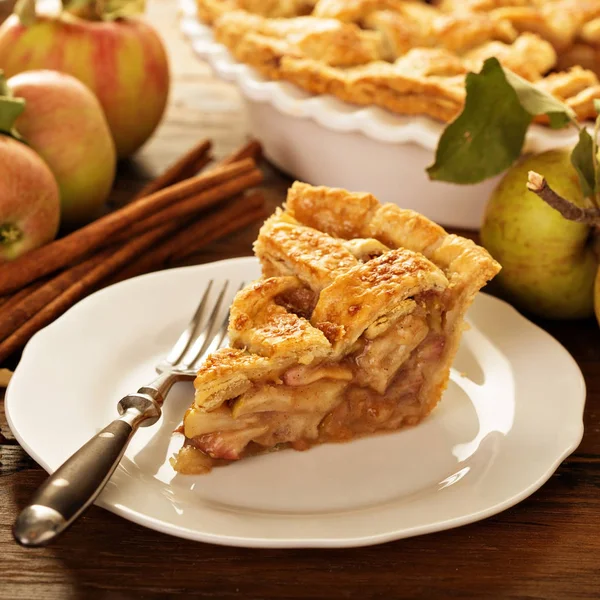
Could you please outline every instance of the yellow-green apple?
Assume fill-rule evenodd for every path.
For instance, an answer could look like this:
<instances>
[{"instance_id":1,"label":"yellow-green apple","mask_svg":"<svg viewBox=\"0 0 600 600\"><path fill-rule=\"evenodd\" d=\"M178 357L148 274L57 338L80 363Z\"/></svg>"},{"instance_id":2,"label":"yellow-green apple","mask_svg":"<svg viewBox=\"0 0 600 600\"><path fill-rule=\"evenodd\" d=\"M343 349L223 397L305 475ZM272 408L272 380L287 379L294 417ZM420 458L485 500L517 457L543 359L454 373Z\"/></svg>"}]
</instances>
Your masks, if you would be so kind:
<instances>
[{"instance_id":1,"label":"yellow-green apple","mask_svg":"<svg viewBox=\"0 0 600 600\"><path fill-rule=\"evenodd\" d=\"M58 17L36 16L26 26L16 14L11 15L0 27L0 64L7 77L29 70L50 69L71 74L88 86L97 96L105 112L120 159L131 155L148 139L160 121L166 104L169 87L169 71L166 53L160 37L152 27L139 18L121 18L108 21L83 19L63 11Z\"/></svg>"},{"instance_id":2,"label":"yellow-green apple","mask_svg":"<svg viewBox=\"0 0 600 600\"><path fill-rule=\"evenodd\" d=\"M116 152L107 122L99 102L92 92L76 78L56 71L44 70L24 72L13 77L7 82L13 96L25 99L25 109L15 122L16 128L26 141L47 162L59 185L61 204L61 225L69 229L92 220L97 215L104 204L113 184L116 166Z\"/></svg>"},{"instance_id":3,"label":"yellow-green apple","mask_svg":"<svg viewBox=\"0 0 600 600\"><path fill-rule=\"evenodd\" d=\"M0 264L12 260L25 253L49 242L55 237L58 228L60 211L58 186L49 168L33 150L23 143L6 135L0 134Z\"/></svg>"},{"instance_id":4,"label":"yellow-green apple","mask_svg":"<svg viewBox=\"0 0 600 600\"><path fill-rule=\"evenodd\" d=\"M589 225L568 220L527 188L528 172L533 171L544 175L551 189L578 206L585 206L577 174L570 161L570 149L550 151L523 159L508 171L495 190L487 207L481 232L482 243L502 265L502 270L495 280L505 296L517 306L543 317L561 319L571 319L587 317L593 314L594 280L599 264L592 248L591 229Z\"/></svg>"}]
</instances>

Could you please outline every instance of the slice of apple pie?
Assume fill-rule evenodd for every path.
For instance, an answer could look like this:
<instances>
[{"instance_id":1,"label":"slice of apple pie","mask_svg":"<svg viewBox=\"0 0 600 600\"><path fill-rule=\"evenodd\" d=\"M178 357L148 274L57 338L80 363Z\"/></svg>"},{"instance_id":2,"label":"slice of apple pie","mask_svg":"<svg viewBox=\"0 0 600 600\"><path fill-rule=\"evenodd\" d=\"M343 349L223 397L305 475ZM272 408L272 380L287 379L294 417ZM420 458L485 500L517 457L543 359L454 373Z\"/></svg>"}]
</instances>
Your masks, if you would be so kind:
<instances>
[{"instance_id":1,"label":"slice of apple pie","mask_svg":"<svg viewBox=\"0 0 600 600\"><path fill-rule=\"evenodd\" d=\"M264 223L254 247L262 266L262 278L238 292L230 311L229 333L230 347L212 354L199 370L195 383L195 401L183 419L184 445L173 463L180 473L202 473L214 466L262 452L289 447L302 451L317 443L346 441L361 436L416 424L433 410L448 382L449 370L461 337L464 314L478 290L501 269L485 250L464 238L449 234L422 215L390 204L382 205L372 195L295 183L288 192L287 203Z\"/></svg>"}]
</instances>

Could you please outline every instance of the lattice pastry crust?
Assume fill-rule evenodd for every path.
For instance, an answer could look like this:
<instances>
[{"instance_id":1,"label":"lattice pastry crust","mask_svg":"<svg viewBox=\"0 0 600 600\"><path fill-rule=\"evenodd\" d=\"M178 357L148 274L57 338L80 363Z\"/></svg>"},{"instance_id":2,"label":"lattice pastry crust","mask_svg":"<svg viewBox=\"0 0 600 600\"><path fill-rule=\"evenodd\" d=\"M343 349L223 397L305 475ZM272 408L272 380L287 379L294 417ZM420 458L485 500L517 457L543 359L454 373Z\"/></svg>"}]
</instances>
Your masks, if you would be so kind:
<instances>
[{"instance_id":1,"label":"lattice pastry crust","mask_svg":"<svg viewBox=\"0 0 600 600\"><path fill-rule=\"evenodd\" d=\"M330 94L357 105L377 105L400 114L424 114L445 122L454 119L464 103L464 77L468 71L478 71L487 58L494 56L506 67L564 100L582 121L594 117L593 98L600 98L600 83L597 76L600 47L600 0L466 0L443 0L436 6L412 0L272 0L197 0L200 18L213 25L216 39L228 47L236 59L252 66L269 79L289 81L315 94ZM556 73L550 72L569 67L567 71Z\"/></svg>"}]
</instances>

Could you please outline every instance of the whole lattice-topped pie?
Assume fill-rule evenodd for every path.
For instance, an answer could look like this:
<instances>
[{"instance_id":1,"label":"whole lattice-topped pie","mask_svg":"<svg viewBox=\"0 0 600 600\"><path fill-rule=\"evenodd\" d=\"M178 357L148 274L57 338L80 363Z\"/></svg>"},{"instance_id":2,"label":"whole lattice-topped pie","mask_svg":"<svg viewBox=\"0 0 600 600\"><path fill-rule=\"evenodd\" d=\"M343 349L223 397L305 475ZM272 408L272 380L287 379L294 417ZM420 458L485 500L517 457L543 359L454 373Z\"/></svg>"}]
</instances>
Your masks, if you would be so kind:
<instances>
[{"instance_id":1,"label":"whole lattice-topped pie","mask_svg":"<svg viewBox=\"0 0 600 600\"><path fill-rule=\"evenodd\" d=\"M295 183L288 194L285 210L279 210L262 226L254 248L262 266L262 277L238 293L230 309L229 347L212 354L199 370L195 383L195 401L184 417L183 432L187 441L173 464L182 473L201 473L218 464L277 448L305 449L317 443L343 440L415 424L431 412L445 388L464 325L463 317L477 292L501 269L485 250L465 238L449 234L422 215L390 204L381 205L372 195Z\"/></svg>"},{"instance_id":2,"label":"whole lattice-topped pie","mask_svg":"<svg viewBox=\"0 0 600 600\"><path fill-rule=\"evenodd\" d=\"M582 121L596 116L592 101L600 96L600 0L442 0L432 3L414 0L197 0L199 16L204 21L213 25L216 39L228 47L237 59L254 67L267 78L290 81L315 94L330 94L349 102L361 105L378 105L400 114L424 114L447 122L461 111L465 98L464 81L467 71L479 71L485 59L495 56L506 67L566 102Z\"/></svg>"}]
</instances>

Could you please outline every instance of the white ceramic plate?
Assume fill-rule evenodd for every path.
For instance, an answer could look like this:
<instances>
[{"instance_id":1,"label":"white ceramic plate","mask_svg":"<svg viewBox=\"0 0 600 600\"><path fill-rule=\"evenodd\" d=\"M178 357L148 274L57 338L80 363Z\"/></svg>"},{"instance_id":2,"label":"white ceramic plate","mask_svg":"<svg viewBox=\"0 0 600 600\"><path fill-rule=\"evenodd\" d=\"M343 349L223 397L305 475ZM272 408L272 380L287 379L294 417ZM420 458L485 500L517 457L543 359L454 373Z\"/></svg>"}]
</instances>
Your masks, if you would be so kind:
<instances>
[{"instance_id":1,"label":"white ceramic plate","mask_svg":"<svg viewBox=\"0 0 600 600\"><path fill-rule=\"evenodd\" d=\"M192 384L178 384L167 401L162 421L137 433L122 462L96 503L130 520L165 533L206 542L253 547L337 547L367 545L447 529L488 517L517 503L539 488L581 441L585 387L579 368L560 344L505 303L481 293L469 313L470 329L465 333L448 390L436 411L417 427L348 444L324 445L305 452L284 451L242 461L204 476L176 476L167 460L181 445L181 435L172 433L192 399ZM31 339L7 391L6 410L11 429L26 451L50 472L115 416L117 399L153 378L153 365L164 355L187 322L209 278L228 278L237 283L258 276L258 264L252 257L160 272L132 279L91 295Z\"/></svg>"},{"instance_id":2,"label":"white ceramic plate","mask_svg":"<svg viewBox=\"0 0 600 600\"><path fill-rule=\"evenodd\" d=\"M197 20L195 0L180 0L181 28L198 56L207 61L219 77L236 85L245 100L251 134L261 142L266 157L283 171L298 179L312 184L373 193L380 201L394 203L417 211L445 226L475 229L480 227L488 199L500 177L496 177L474 185L459 185L429 180L425 169L434 162L434 152L444 127L441 123L423 116L401 116L375 106L365 107L353 105L327 95L313 95L288 82L267 80L254 69L235 60L225 46L214 41L211 29ZM578 136L571 128L558 131L535 125L529 128L524 151L539 152L552 148L574 145Z\"/></svg>"}]
</instances>

